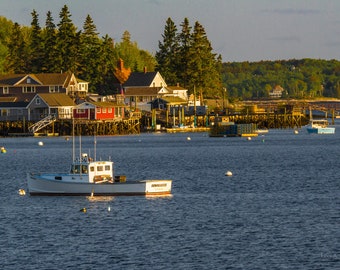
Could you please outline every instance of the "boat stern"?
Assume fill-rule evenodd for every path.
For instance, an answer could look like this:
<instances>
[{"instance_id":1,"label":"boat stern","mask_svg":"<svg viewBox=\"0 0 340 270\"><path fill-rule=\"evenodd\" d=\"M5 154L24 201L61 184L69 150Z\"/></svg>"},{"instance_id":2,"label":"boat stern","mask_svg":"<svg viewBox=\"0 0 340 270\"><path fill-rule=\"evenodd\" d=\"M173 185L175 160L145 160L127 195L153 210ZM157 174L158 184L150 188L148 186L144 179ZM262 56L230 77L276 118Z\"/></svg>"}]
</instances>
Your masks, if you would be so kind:
<instances>
[{"instance_id":1,"label":"boat stern","mask_svg":"<svg viewBox=\"0 0 340 270\"><path fill-rule=\"evenodd\" d=\"M145 191L146 195L164 195L171 194L172 184L172 180L146 180L142 181L145 182Z\"/></svg>"}]
</instances>

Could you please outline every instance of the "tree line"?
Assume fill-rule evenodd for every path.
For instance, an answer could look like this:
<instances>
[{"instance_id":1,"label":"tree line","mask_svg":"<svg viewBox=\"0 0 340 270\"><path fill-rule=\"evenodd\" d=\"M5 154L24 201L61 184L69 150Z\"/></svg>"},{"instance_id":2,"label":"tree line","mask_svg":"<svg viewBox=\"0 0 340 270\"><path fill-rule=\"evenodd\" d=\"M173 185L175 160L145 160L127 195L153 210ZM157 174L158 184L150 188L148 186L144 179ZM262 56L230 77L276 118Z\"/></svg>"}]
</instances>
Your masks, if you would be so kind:
<instances>
[{"instance_id":1,"label":"tree line","mask_svg":"<svg viewBox=\"0 0 340 270\"><path fill-rule=\"evenodd\" d=\"M116 42L108 35L100 37L91 16L87 15L81 31L74 25L68 8L65 4L59 14L59 22L55 24L51 12L47 12L44 28L40 26L39 16L35 10L31 12L32 17L31 26L22 26L9 20L4 17L0 17L0 74L11 73L49 73L71 71L79 78L89 82L89 91L100 94L116 94L118 89L113 88L118 79L114 76L120 58L124 61L124 66L135 72L142 72L145 66L148 71L159 71L169 86L178 84L189 90L189 94L201 94L206 98L213 98L225 96L231 100L240 100L268 98L270 91L278 84L284 89L282 98L307 98L330 97L340 98L340 62L336 60L309 59L250 62L227 62L223 63L221 55L215 54L204 28L197 20L192 27L186 17L180 25L180 32L171 18L166 19L162 40L158 42L158 49L154 55L147 51L139 48L137 42L133 42L128 31L124 32L120 42Z\"/></svg>"},{"instance_id":2,"label":"tree line","mask_svg":"<svg viewBox=\"0 0 340 270\"><path fill-rule=\"evenodd\" d=\"M265 61L253 62L223 63L222 74L222 81L226 88L228 98L232 100L261 99L269 97L269 92L277 85L283 87L282 98L311 99L326 97L340 98L340 62L336 60L306 59L294 60Z\"/></svg>"},{"instance_id":3,"label":"tree line","mask_svg":"<svg viewBox=\"0 0 340 270\"><path fill-rule=\"evenodd\" d=\"M55 24L51 13L49 10L46 15L45 26L41 27L39 21L39 16L35 10L31 11L32 19L30 26L22 26L3 17L0 17L0 73L50 73L71 71L80 79L90 82L89 87L89 91L101 94L111 94L118 90L111 87L117 81L114 75L117 65L119 59L123 59L126 66L130 67L132 71L142 71L145 66L149 70L154 70L156 63L155 58L149 52L139 49L137 43L131 41L131 37L129 32L125 31L120 42L115 42L112 38L107 35L100 38L96 27L90 15L87 16L84 22L82 30L78 30L72 21L70 12L66 4L64 5L59 14L59 23Z\"/></svg>"}]
</instances>

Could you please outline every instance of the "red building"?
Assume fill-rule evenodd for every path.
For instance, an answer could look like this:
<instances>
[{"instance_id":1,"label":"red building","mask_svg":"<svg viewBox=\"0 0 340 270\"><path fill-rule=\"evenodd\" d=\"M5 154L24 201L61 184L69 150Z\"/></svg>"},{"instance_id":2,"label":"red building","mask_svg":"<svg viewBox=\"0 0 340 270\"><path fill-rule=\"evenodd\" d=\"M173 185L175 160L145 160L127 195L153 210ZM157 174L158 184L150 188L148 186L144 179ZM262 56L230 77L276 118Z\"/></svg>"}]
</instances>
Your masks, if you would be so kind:
<instances>
[{"instance_id":1,"label":"red building","mask_svg":"<svg viewBox=\"0 0 340 270\"><path fill-rule=\"evenodd\" d=\"M114 102L84 102L74 107L73 111L73 115L74 119L101 120L120 120L124 118L125 105L113 103Z\"/></svg>"}]
</instances>

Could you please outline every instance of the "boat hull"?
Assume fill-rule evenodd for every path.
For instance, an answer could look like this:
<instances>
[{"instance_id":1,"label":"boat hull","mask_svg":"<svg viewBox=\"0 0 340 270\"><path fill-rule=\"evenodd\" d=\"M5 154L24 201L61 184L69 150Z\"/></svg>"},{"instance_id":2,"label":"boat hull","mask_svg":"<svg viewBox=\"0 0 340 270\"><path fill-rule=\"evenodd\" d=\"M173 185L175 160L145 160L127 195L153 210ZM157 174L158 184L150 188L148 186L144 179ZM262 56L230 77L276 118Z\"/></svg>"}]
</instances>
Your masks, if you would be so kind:
<instances>
[{"instance_id":1,"label":"boat hull","mask_svg":"<svg viewBox=\"0 0 340 270\"><path fill-rule=\"evenodd\" d=\"M308 133L315 134L334 134L335 132L335 128L331 127L326 127L328 128L307 128Z\"/></svg>"},{"instance_id":2,"label":"boat hull","mask_svg":"<svg viewBox=\"0 0 340 270\"><path fill-rule=\"evenodd\" d=\"M149 180L131 181L120 183L102 183L98 184L94 183L78 182L63 181L44 178L44 175L36 174L28 174L27 179L29 194L32 195L46 195L79 196L87 196L91 195L96 196L124 196L147 195L166 195L171 194L171 190L172 180Z\"/></svg>"}]
</instances>

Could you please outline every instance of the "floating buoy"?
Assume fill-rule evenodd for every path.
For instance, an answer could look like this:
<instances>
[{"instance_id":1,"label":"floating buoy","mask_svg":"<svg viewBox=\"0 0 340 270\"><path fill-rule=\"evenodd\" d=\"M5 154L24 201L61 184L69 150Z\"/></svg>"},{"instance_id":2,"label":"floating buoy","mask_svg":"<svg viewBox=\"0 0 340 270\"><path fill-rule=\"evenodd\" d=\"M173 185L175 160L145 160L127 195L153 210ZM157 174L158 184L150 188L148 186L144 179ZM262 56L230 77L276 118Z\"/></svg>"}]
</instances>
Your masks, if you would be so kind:
<instances>
[{"instance_id":1,"label":"floating buoy","mask_svg":"<svg viewBox=\"0 0 340 270\"><path fill-rule=\"evenodd\" d=\"M227 171L225 174L225 176L232 176L232 172L231 171Z\"/></svg>"},{"instance_id":2,"label":"floating buoy","mask_svg":"<svg viewBox=\"0 0 340 270\"><path fill-rule=\"evenodd\" d=\"M187 140L190 141L192 139L189 137L187 137Z\"/></svg>"},{"instance_id":3,"label":"floating buoy","mask_svg":"<svg viewBox=\"0 0 340 270\"><path fill-rule=\"evenodd\" d=\"M4 148L6 147L1 147L0 150L1 153L6 153L8 151Z\"/></svg>"},{"instance_id":4,"label":"floating buoy","mask_svg":"<svg viewBox=\"0 0 340 270\"><path fill-rule=\"evenodd\" d=\"M22 196L24 196L26 193L24 189L19 189L18 194Z\"/></svg>"},{"instance_id":5,"label":"floating buoy","mask_svg":"<svg viewBox=\"0 0 340 270\"><path fill-rule=\"evenodd\" d=\"M69 137L66 137L65 140L68 141L69 141Z\"/></svg>"},{"instance_id":6,"label":"floating buoy","mask_svg":"<svg viewBox=\"0 0 340 270\"><path fill-rule=\"evenodd\" d=\"M80 212L86 213L87 211L87 209L86 208L82 208L81 210L80 208Z\"/></svg>"},{"instance_id":7,"label":"floating buoy","mask_svg":"<svg viewBox=\"0 0 340 270\"><path fill-rule=\"evenodd\" d=\"M299 133L298 130L294 130L294 134L298 134Z\"/></svg>"},{"instance_id":8,"label":"floating buoy","mask_svg":"<svg viewBox=\"0 0 340 270\"><path fill-rule=\"evenodd\" d=\"M108 212L112 211L111 210L110 206L108 206Z\"/></svg>"},{"instance_id":9,"label":"floating buoy","mask_svg":"<svg viewBox=\"0 0 340 270\"><path fill-rule=\"evenodd\" d=\"M45 144L41 141L39 141L38 144L39 146L43 146Z\"/></svg>"},{"instance_id":10,"label":"floating buoy","mask_svg":"<svg viewBox=\"0 0 340 270\"><path fill-rule=\"evenodd\" d=\"M247 137L247 140L250 141L251 139L251 137Z\"/></svg>"}]
</instances>

